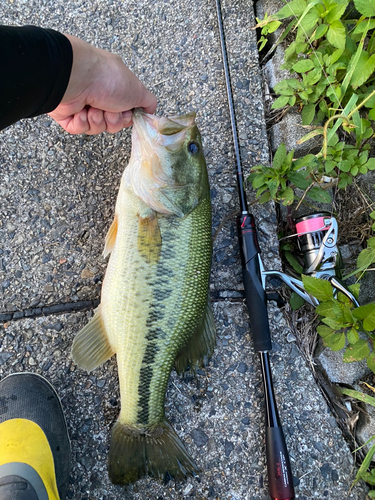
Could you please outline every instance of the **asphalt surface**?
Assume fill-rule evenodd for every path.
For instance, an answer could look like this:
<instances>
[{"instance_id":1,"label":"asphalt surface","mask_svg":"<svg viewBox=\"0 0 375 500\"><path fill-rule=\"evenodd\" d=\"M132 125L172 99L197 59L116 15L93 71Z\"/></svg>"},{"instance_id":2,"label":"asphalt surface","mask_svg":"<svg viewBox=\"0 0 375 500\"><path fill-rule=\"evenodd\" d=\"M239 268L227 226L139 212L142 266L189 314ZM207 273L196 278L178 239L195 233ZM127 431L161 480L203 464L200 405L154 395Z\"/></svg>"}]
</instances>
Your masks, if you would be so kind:
<instances>
[{"instance_id":1,"label":"asphalt surface","mask_svg":"<svg viewBox=\"0 0 375 500\"><path fill-rule=\"evenodd\" d=\"M73 460L68 499L177 499L264 500L268 497L264 442L264 403L258 359L253 350L242 294L241 271L235 231L237 200L232 141L214 1L182 0L148 2L123 0L78 1L9 0L1 4L2 24L34 24L73 34L97 46L117 53L158 98L160 116L196 110L210 176L213 213L213 233L219 230L214 245L211 291L218 333L217 346L208 368L183 381L173 372L166 399L166 414L202 471L199 477L184 482L163 484L146 478L124 489L110 484L106 470L110 430L117 417L120 405L116 363L113 359L89 375L74 365L69 354L74 336L92 314L92 310L4 322L0 334L0 377L19 371L36 371L51 381L62 399L72 443ZM98 300L106 263L101 256L106 233L112 220L120 177L130 157L130 131L94 137L68 135L47 116L22 121L0 133L0 313L7 314L59 304ZM272 302L269 307L274 347L271 357L277 399L291 459L298 499L364 499L367 493L362 483L350 490L355 471L351 454L330 411L294 341L281 311ZM248 173L251 166L269 159L263 111L263 98L254 25L253 4L245 1L225 1L223 9L244 169ZM266 268L280 268L274 206L254 207Z\"/></svg>"}]
</instances>

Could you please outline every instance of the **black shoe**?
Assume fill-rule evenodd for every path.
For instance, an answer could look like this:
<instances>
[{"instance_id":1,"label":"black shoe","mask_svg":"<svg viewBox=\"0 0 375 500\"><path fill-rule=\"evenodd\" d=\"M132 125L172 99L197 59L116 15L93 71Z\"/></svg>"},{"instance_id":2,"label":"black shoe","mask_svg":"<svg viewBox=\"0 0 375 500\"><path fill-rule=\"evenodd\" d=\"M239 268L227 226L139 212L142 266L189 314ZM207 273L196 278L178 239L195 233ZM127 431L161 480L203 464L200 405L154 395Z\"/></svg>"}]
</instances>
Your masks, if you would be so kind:
<instances>
[{"instance_id":1,"label":"black shoe","mask_svg":"<svg viewBox=\"0 0 375 500\"><path fill-rule=\"evenodd\" d=\"M69 477L70 463L70 443L65 419L59 398L50 383L41 376L31 373L16 373L8 376L0 381L0 500L65 500Z\"/></svg>"}]
</instances>

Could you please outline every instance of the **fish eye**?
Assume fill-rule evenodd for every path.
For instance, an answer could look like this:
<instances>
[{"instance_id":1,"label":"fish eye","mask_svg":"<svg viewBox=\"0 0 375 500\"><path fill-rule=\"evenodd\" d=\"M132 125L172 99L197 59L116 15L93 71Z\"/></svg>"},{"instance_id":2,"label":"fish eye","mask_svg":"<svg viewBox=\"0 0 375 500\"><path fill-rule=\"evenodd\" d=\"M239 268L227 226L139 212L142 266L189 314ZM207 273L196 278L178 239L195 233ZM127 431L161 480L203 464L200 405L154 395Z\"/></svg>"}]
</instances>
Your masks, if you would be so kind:
<instances>
[{"instance_id":1,"label":"fish eye","mask_svg":"<svg viewBox=\"0 0 375 500\"><path fill-rule=\"evenodd\" d=\"M193 141L188 144L188 149L191 154L197 154L199 151L199 145Z\"/></svg>"}]
</instances>

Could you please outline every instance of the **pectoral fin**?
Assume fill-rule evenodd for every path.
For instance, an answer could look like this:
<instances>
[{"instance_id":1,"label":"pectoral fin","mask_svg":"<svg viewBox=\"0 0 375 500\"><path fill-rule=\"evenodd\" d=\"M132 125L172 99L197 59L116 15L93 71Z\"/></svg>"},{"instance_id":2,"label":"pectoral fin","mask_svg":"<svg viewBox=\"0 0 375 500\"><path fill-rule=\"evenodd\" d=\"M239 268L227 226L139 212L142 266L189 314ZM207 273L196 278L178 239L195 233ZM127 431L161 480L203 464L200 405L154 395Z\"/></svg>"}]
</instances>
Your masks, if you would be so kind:
<instances>
[{"instance_id":1,"label":"pectoral fin","mask_svg":"<svg viewBox=\"0 0 375 500\"><path fill-rule=\"evenodd\" d=\"M212 309L210 300L208 298L207 308L195 332L189 342L180 352L175 361L175 369L180 374L184 372L187 368L194 369L207 364L209 358L214 350L216 337L216 331Z\"/></svg>"},{"instance_id":2,"label":"pectoral fin","mask_svg":"<svg viewBox=\"0 0 375 500\"><path fill-rule=\"evenodd\" d=\"M145 218L139 216L138 229L138 236L137 245L139 253L143 256L148 263L154 263L158 262L160 255L162 242L159 224L156 215L151 215Z\"/></svg>"},{"instance_id":3,"label":"pectoral fin","mask_svg":"<svg viewBox=\"0 0 375 500\"><path fill-rule=\"evenodd\" d=\"M116 240L118 228L118 218L116 214L106 236L105 243L105 247L103 251L103 257L105 258L112 251Z\"/></svg>"},{"instance_id":4,"label":"pectoral fin","mask_svg":"<svg viewBox=\"0 0 375 500\"><path fill-rule=\"evenodd\" d=\"M101 316L100 309L99 307L94 316L84 328L78 333L73 342L72 351L72 358L77 365L83 369L89 372L93 370L106 361L114 354L114 352L109 343L107 335L104 328L103 322Z\"/></svg>"}]
</instances>

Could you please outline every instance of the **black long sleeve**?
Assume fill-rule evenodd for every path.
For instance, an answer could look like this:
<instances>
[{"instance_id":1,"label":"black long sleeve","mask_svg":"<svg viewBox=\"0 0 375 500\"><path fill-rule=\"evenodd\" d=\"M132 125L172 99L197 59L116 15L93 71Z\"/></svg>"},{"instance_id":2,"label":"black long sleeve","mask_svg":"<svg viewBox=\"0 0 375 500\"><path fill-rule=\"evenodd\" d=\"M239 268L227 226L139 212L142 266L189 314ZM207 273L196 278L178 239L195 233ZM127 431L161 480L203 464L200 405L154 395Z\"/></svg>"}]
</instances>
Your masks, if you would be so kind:
<instances>
[{"instance_id":1,"label":"black long sleeve","mask_svg":"<svg viewBox=\"0 0 375 500\"><path fill-rule=\"evenodd\" d=\"M69 81L73 59L72 47L69 40L62 34L50 29L44 29L33 26L18 27L8 26L0 26L0 130L14 123L22 118L28 118L52 111L58 106L65 92Z\"/></svg>"}]
</instances>

